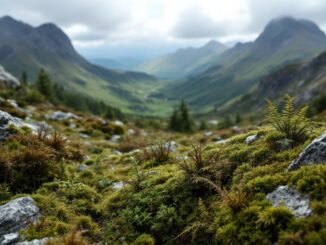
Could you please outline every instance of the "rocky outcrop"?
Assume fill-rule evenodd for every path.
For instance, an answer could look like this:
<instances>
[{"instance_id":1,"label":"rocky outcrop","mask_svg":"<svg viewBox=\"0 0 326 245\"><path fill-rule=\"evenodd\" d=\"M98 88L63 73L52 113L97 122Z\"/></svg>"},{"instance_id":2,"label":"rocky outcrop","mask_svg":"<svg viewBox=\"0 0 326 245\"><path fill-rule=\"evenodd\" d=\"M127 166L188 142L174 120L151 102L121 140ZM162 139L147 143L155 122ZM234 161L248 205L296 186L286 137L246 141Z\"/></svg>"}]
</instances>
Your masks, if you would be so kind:
<instances>
[{"instance_id":1,"label":"rocky outcrop","mask_svg":"<svg viewBox=\"0 0 326 245\"><path fill-rule=\"evenodd\" d=\"M321 163L326 163L326 131L320 138L316 139L309 145L308 145L295 161L294 161L289 165L288 170L295 170L300 168L301 166L314 164Z\"/></svg>"},{"instance_id":2,"label":"rocky outcrop","mask_svg":"<svg viewBox=\"0 0 326 245\"><path fill-rule=\"evenodd\" d=\"M18 231L24 228L29 224L38 220L39 216L39 209L36 205L34 200L29 197L22 197L11 201L1 206L0 207L0 245L8 244L12 244L17 242L19 237L18 235Z\"/></svg>"},{"instance_id":3,"label":"rocky outcrop","mask_svg":"<svg viewBox=\"0 0 326 245\"><path fill-rule=\"evenodd\" d=\"M279 186L277 189L267 195L266 198L267 199L271 202L273 206L279 206L283 205L290 209L292 212L296 217L302 217L309 216L312 212L309 206L309 197L307 196L302 195L294 189L287 186Z\"/></svg>"},{"instance_id":4,"label":"rocky outcrop","mask_svg":"<svg viewBox=\"0 0 326 245\"><path fill-rule=\"evenodd\" d=\"M79 119L80 117L70 112L69 112L56 111L51 114L46 116L47 118L48 119L57 121L73 119Z\"/></svg>"},{"instance_id":5,"label":"rocky outcrop","mask_svg":"<svg viewBox=\"0 0 326 245\"><path fill-rule=\"evenodd\" d=\"M4 83L7 86L11 88L15 88L20 86L20 83L18 79L6 71L5 70L1 65L0 67L0 82Z\"/></svg>"}]
</instances>

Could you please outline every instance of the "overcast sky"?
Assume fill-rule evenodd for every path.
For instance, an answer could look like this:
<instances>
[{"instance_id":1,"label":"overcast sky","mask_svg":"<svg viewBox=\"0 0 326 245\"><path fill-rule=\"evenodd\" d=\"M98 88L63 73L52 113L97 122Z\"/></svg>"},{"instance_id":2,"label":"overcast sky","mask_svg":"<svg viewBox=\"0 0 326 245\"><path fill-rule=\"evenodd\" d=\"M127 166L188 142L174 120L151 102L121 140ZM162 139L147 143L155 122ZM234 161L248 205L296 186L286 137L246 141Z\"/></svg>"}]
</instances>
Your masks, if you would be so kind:
<instances>
[{"instance_id":1,"label":"overcast sky","mask_svg":"<svg viewBox=\"0 0 326 245\"><path fill-rule=\"evenodd\" d=\"M227 42L244 41L253 40L263 28L271 19L284 16L309 19L315 22L325 31L326 27L326 0L52 0L0 0L0 15L10 15L15 18L36 26L46 22L52 22L58 25L69 35L78 51L88 57L149 57L172 51L179 47L199 46L211 39Z\"/></svg>"}]
</instances>

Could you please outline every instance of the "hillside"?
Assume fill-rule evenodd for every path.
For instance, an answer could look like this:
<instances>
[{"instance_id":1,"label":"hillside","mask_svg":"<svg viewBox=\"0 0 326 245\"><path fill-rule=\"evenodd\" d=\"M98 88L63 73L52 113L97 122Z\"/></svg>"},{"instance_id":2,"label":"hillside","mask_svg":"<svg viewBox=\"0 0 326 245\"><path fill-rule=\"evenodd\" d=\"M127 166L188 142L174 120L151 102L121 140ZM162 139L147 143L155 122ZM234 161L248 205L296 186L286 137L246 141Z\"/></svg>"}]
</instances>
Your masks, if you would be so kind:
<instances>
[{"instance_id":1,"label":"hillside","mask_svg":"<svg viewBox=\"0 0 326 245\"><path fill-rule=\"evenodd\" d=\"M215 70L214 67L200 74L178 83L174 86L166 89L166 94L171 96L171 98L180 96L190 102L194 109L207 109L218 108L236 97L249 91L260 79L264 75L277 68L300 60L307 61L316 56L326 49L326 37L316 24L305 20L298 20L287 17L271 21L257 39L253 43L239 44L225 52L216 61Z\"/></svg>"},{"instance_id":2,"label":"hillside","mask_svg":"<svg viewBox=\"0 0 326 245\"><path fill-rule=\"evenodd\" d=\"M215 129L184 134L164 130L164 119L157 124L143 121L141 125L127 116L124 121L106 120L98 116L73 110L67 107L52 105L47 101L31 103L27 94L35 95L31 86L21 84L4 69L0 70L0 243L22 245L54 245L129 244L136 245L173 244L177 245L190 244L325 244L326 214L325 202L326 164L325 148L326 134L325 114L320 114L321 122L311 122L290 105L290 119L273 115L269 122L258 125L242 125L236 128ZM283 130L275 126L275 122L289 126L293 131Z\"/></svg>"},{"instance_id":3,"label":"hillside","mask_svg":"<svg viewBox=\"0 0 326 245\"><path fill-rule=\"evenodd\" d=\"M226 46L216 41L211 41L199 48L193 48L191 47L183 49L180 49L173 53L165 55L156 59L148 61L143 64L139 65L136 69L156 76L162 79L177 79L192 75L200 72L205 70L211 65L209 62L210 59L222 53L228 49Z\"/></svg>"},{"instance_id":4,"label":"hillside","mask_svg":"<svg viewBox=\"0 0 326 245\"><path fill-rule=\"evenodd\" d=\"M30 82L35 81L37 74L42 67L50 76L56 82L73 91L85 94L97 99L116 106L127 112L135 111L137 107L146 108L142 110L148 110L144 104L144 97L136 92L144 87L155 87L157 82L154 77L144 73L130 72L119 72L94 65L90 63L76 52L67 35L54 24L44 24L38 27L33 27L10 17L0 18L0 64L16 76L20 77L23 71L27 72Z\"/></svg>"},{"instance_id":5,"label":"hillside","mask_svg":"<svg viewBox=\"0 0 326 245\"><path fill-rule=\"evenodd\" d=\"M297 97L297 104L301 105L302 104L310 103L325 93L326 89L326 51L307 63L296 63L284 66L263 77L252 91L246 94L226 105L226 107L220 110L219 114L228 113L239 113L245 111L249 113L256 113L263 110L266 104L266 99L274 101L280 101L283 95L287 93Z\"/></svg>"}]
</instances>

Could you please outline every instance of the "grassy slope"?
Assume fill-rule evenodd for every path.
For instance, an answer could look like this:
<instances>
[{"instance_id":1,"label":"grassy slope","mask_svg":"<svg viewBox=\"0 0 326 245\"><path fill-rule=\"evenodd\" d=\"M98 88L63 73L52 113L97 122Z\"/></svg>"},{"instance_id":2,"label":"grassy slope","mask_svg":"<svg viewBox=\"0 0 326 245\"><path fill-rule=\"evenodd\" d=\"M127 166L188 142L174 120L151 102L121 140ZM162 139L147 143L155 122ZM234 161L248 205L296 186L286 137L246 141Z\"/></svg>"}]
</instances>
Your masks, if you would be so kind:
<instances>
[{"instance_id":1,"label":"grassy slope","mask_svg":"<svg viewBox=\"0 0 326 245\"><path fill-rule=\"evenodd\" d=\"M52 182L46 183L31 194L23 193L0 195L2 204L18 196L32 195L40 209L42 217L40 222L29 226L22 232L29 241L35 238L63 236L76 228L89 243L106 242L110 244L120 244L138 242L133 244L151 244L154 239L156 244L228 244L232 243L269 244L276 242L280 244L288 244L292 241L304 241L302 243L323 244L325 227L325 165L310 166L291 172L286 171L286 168L312 140L326 130L324 122L313 127L308 139L291 149L279 151L275 149L274 144L281 136L267 126L253 130L249 128L233 138L232 130L214 131L212 136L205 137L200 133L189 135L175 134L155 129L146 128L148 135L138 134L131 136L123 135L121 143L111 144L107 139L111 134L102 132L97 126L97 119L85 114L79 114L81 118L72 120L76 128L69 128L67 122L47 122L59 129L70 141L66 150L76 155L81 151L88 155L90 159L85 161L67 158L63 162L65 172ZM202 157L219 170L222 185L227 191L228 196L222 197L204 184L194 182L179 166L183 157L192 151L191 143L204 143ZM289 210L283 207L273 208L265 198L266 194L274 190L278 185L289 185L310 196L313 213L310 217L300 219L293 217ZM179 144L177 152L171 154L168 161L158 162L155 158L146 156L142 147L159 141L159 135L163 135L166 140L174 140ZM44 115L58 108L49 108L45 104L35 108L33 118L37 120L46 120ZM6 147L14 153L16 147L20 147L20 153L24 148L24 143L17 143L15 139L0 143L0 147ZM214 143L214 138L219 135L232 138L229 142L223 145ZM250 145L244 144L245 137L257 133L260 138ZM86 139L80 138L79 132L86 132L90 137ZM77 170L82 163L88 166L84 171ZM138 129L130 123L122 127ZM121 155L116 154L115 150L126 151ZM134 149L142 149L137 152L128 152ZM188 158L187 163L191 165L193 161ZM124 182L131 183L118 188ZM134 168L138 161L138 171ZM197 225L201 228L189 229ZM139 182L139 190L137 186L137 175ZM177 236L184 230L183 236Z\"/></svg>"}]
</instances>

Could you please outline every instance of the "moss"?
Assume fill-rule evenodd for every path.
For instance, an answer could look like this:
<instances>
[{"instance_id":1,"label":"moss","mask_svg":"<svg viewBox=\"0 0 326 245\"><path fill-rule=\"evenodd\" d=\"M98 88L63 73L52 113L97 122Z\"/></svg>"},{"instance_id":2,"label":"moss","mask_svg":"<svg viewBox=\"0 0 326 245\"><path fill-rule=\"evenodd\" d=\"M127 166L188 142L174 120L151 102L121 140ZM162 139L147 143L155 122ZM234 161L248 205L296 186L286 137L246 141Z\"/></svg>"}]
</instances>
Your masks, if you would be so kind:
<instances>
[{"instance_id":1,"label":"moss","mask_svg":"<svg viewBox=\"0 0 326 245\"><path fill-rule=\"evenodd\" d=\"M143 234L138 237L137 238L132 244L133 245L153 245L155 244L155 240L154 239L151 235L147 234Z\"/></svg>"},{"instance_id":2,"label":"moss","mask_svg":"<svg viewBox=\"0 0 326 245\"><path fill-rule=\"evenodd\" d=\"M301 192L308 194L311 198L319 200L322 200L326 198L326 192L325 194L326 186L326 165L322 164L319 165L307 166L302 167L298 170L294 172L293 176L290 179L290 184L294 186Z\"/></svg>"}]
</instances>

